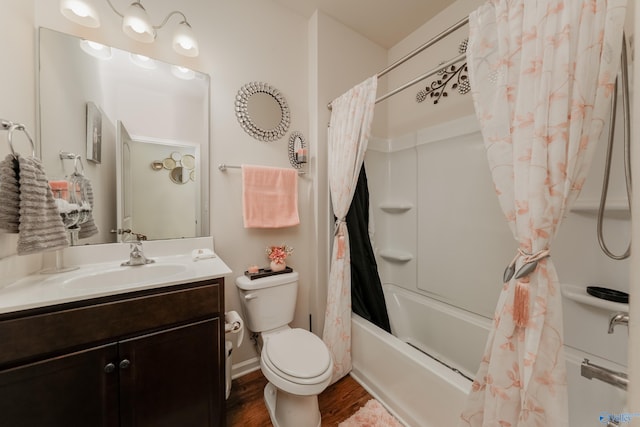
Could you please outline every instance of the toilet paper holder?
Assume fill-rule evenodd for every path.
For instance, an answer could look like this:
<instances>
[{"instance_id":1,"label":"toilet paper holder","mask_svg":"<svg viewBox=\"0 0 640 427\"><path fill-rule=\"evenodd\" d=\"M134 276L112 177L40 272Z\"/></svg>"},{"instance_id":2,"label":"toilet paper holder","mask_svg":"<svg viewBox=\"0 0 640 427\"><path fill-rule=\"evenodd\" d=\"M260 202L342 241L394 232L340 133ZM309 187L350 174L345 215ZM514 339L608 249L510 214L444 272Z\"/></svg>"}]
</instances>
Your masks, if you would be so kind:
<instances>
[{"instance_id":1,"label":"toilet paper holder","mask_svg":"<svg viewBox=\"0 0 640 427\"><path fill-rule=\"evenodd\" d=\"M238 348L242 343L244 335L244 323L242 319L239 314L235 311L225 312L225 333L230 333L238 335L236 345Z\"/></svg>"}]
</instances>

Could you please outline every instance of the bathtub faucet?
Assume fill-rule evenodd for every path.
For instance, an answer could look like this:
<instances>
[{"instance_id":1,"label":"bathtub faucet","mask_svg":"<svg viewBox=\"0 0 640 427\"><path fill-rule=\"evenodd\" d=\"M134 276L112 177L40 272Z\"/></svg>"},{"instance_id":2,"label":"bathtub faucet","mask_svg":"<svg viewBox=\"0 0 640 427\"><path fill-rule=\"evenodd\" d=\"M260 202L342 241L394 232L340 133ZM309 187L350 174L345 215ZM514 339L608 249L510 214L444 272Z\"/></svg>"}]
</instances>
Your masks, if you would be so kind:
<instances>
[{"instance_id":1,"label":"bathtub faucet","mask_svg":"<svg viewBox=\"0 0 640 427\"><path fill-rule=\"evenodd\" d=\"M629 317L628 313L619 312L611 316L609 324L608 333L611 334L613 333L616 325L619 324L624 324L628 326L629 318Z\"/></svg>"}]
</instances>

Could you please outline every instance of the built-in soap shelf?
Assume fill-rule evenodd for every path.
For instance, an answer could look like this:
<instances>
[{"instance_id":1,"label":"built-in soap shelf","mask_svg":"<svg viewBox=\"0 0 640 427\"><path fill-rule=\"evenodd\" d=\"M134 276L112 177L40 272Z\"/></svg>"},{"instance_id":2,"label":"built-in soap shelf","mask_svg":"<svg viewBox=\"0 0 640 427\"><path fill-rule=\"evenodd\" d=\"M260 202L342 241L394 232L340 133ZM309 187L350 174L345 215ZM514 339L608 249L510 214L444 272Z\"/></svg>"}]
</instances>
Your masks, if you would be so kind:
<instances>
[{"instance_id":1,"label":"built-in soap shelf","mask_svg":"<svg viewBox=\"0 0 640 427\"><path fill-rule=\"evenodd\" d=\"M571 300L584 304L606 310L613 312L629 312L629 304L605 300L591 295L587 293L586 287L569 284L561 284L561 292L564 297Z\"/></svg>"},{"instance_id":2,"label":"built-in soap shelf","mask_svg":"<svg viewBox=\"0 0 640 427\"><path fill-rule=\"evenodd\" d=\"M630 217L628 203L626 199L611 199L607 201L604 212L604 215L611 218L622 219L629 219ZM600 200L586 199L585 200L577 199L574 203L570 210L575 213L580 213L585 214L596 215L599 209Z\"/></svg>"},{"instance_id":3,"label":"built-in soap shelf","mask_svg":"<svg viewBox=\"0 0 640 427\"><path fill-rule=\"evenodd\" d=\"M407 212L413 208L412 204L408 202L384 202L379 206L381 210L388 213L397 214Z\"/></svg>"},{"instance_id":4,"label":"built-in soap shelf","mask_svg":"<svg viewBox=\"0 0 640 427\"><path fill-rule=\"evenodd\" d=\"M384 249L379 252L379 255L384 259L391 262L402 263L410 262L413 258L413 254L408 252L394 249Z\"/></svg>"}]
</instances>

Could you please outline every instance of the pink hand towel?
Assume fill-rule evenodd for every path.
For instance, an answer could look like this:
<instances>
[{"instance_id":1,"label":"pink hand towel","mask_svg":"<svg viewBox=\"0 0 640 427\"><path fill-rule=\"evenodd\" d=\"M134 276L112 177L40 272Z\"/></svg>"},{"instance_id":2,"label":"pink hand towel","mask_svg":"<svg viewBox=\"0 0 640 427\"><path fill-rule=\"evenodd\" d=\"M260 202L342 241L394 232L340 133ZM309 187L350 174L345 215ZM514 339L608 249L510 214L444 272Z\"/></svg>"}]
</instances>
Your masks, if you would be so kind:
<instances>
[{"instance_id":1,"label":"pink hand towel","mask_svg":"<svg viewBox=\"0 0 640 427\"><path fill-rule=\"evenodd\" d=\"M299 225L297 186L298 175L296 169L291 169L256 166L242 165L243 189L243 219L245 228L279 228Z\"/></svg>"}]
</instances>

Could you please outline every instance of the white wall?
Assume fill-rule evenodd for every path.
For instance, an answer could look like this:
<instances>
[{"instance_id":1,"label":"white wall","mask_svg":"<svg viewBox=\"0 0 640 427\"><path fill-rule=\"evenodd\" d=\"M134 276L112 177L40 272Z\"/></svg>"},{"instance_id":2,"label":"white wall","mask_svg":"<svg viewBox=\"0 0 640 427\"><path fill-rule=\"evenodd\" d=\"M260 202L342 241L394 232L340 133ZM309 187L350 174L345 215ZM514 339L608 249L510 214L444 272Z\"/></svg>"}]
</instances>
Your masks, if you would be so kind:
<instances>
[{"instance_id":1,"label":"white wall","mask_svg":"<svg viewBox=\"0 0 640 427\"><path fill-rule=\"evenodd\" d=\"M327 125L330 119L330 113L327 107L328 103L348 90L355 85L370 77L385 66L386 50L377 45L325 14L316 12L311 19L309 27L310 99L309 107L312 161L310 170L315 179L315 209L317 213L314 238L317 245L315 262L317 266L315 277L316 286L311 297L312 310L314 314L313 331L323 331L330 253L331 225L333 218L329 197L327 170ZM378 121L374 132L384 132L384 121ZM376 108L375 115L385 115L385 109ZM379 88L378 93L385 90L384 84Z\"/></svg>"},{"instance_id":2,"label":"white wall","mask_svg":"<svg viewBox=\"0 0 640 427\"><path fill-rule=\"evenodd\" d=\"M33 25L34 2L17 0L4 2L0 16L0 48L3 53L3 65L0 69L0 80L3 84L0 93L0 118L25 124L31 135L35 138L36 120L35 97L35 55L34 51L35 41L35 33ZM27 273L39 269L41 265L41 257L37 255L20 257L10 256L16 253L17 235L9 235L0 230L0 285L8 283ZM15 135L14 142L16 151L23 152L30 150L29 144L22 135ZM6 132L0 131L0 156L3 160L10 151L6 140Z\"/></svg>"},{"instance_id":3,"label":"white wall","mask_svg":"<svg viewBox=\"0 0 640 427\"><path fill-rule=\"evenodd\" d=\"M388 106L388 136L393 137L401 136L411 131L473 114L473 107L470 93L461 96L456 90L447 90L449 96L442 99L436 106L429 98L421 103L416 103L416 95L419 90L423 89L439 76L435 76L426 79L384 101ZM388 74L389 90L394 89L436 67L440 64L459 55L458 49L461 42L468 37L468 26L464 26L394 70ZM459 21L482 4L485 0L453 0L451 5L389 50L388 60L390 64L417 48L430 39Z\"/></svg>"}]
</instances>

